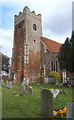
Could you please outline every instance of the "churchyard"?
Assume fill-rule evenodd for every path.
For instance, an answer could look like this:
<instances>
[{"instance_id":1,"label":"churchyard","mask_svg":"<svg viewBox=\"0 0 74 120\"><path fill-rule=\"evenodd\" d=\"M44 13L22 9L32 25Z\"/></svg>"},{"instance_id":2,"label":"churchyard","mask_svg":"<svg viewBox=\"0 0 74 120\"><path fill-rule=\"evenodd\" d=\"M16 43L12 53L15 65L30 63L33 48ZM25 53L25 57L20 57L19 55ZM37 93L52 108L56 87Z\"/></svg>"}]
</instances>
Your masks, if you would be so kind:
<instances>
[{"instance_id":1,"label":"churchyard","mask_svg":"<svg viewBox=\"0 0 74 120\"><path fill-rule=\"evenodd\" d=\"M11 89L5 87L7 86L2 87L2 114L3 118L39 118L41 117L40 113L41 109L41 102L42 104L41 93L42 89L47 89L47 90L51 89L51 92L53 88L55 90L57 89L61 91L57 96L57 97L53 99L53 111L57 110L58 109L62 109L67 106L65 105L68 103L72 103L72 96L74 88L74 87L61 86L57 86L48 84L36 83L29 83L29 87L30 85L33 89L32 94L30 93L29 92L30 89L25 89L24 93L22 95L21 91L22 91L20 87L21 84L20 83L14 84L13 84ZM65 118L65 116L62 117Z\"/></svg>"}]
</instances>

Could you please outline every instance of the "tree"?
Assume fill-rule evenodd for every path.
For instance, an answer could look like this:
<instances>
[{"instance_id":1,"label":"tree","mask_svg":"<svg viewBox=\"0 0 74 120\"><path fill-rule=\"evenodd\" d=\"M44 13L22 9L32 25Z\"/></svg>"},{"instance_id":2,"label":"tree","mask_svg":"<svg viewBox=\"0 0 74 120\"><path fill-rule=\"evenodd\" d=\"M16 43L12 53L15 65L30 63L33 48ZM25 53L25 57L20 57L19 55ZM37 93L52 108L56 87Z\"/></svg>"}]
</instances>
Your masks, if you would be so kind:
<instances>
[{"instance_id":1,"label":"tree","mask_svg":"<svg viewBox=\"0 0 74 120\"><path fill-rule=\"evenodd\" d=\"M72 46L71 51L72 51L71 55L73 56L71 56L72 62L72 74L74 71L74 31L72 31L71 41L70 39L70 41Z\"/></svg>"},{"instance_id":2,"label":"tree","mask_svg":"<svg viewBox=\"0 0 74 120\"><path fill-rule=\"evenodd\" d=\"M61 46L60 51L58 57L60 68L61 70L65 70L64 69L72 73L73 73L72 66L73 57L72 54L74 48L72 48L73 44L72 46L72 41L74 45L74 32L72 32L72 34L71 39L67 38L64 44ZM74 53L73 52L73 54L74 54Z\"/></svg>"},{"instance_id":3,"label":"tree","mask_svg":"<svg viewBox=\"0 0 74 120\"><path fill-rule=\"evenodd\" d=\"M5 72L9 72L9 59L10 59L6 54L5 56L2 52L2 70L7 71Z\"/></svg>"}]
</instances>

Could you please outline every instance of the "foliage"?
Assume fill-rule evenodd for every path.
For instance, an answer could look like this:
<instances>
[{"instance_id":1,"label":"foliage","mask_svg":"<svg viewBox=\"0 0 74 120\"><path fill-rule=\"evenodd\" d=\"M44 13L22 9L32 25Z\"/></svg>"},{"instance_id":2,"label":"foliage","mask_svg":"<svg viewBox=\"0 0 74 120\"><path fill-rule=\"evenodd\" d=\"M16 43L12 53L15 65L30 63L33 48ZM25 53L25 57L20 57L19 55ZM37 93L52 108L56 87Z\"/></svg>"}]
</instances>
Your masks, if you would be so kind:
<instances>
[{"instance_id":1,"label":"foliage","mask_svg":"<svg viewBox=\"0 0 74 120\"><path fill-rule=\"evenodd\" d=\"M61 118L66 117L66 107L65 107L62 109L54 110L53 113L53 117L56 118Z\"/></svg>"},{"instance_id":2,"label":"foliage","mask_svg":"<svg viewBox=\"0 0 74 120\"><path fill-rule=\"evenodd\" d=\"M9 57L6 55L2 54L2 70L8 72L9 72Z\"/></svg>"},{"instance_id":3,"label":"foliage","mask_svg":"<svg viewBox=\"0 0 74 120\"><path fill-rule=\"evenodd\" d=\"M74 31L72 31L72 34L71 39L67 38L64 44L61 46L60 51L58 57L60 68L61 70L65 70L64 69L72 73L73 71L74 73L74 68L72 67L74 63Z\"/></svg>"},{"instance_id":4,"label":"foliage","mask_svg":"<svg viewBox=\"0 0 74 120\"><path fill-rule=\"evenodd\" d=\"M72 55L71 58L72 62L72 66L74 66L74 31L72 31L72 35L70 40L71 44L72 48L71 46L71 52L72 50L71 55ZM72 74L74 71L74 67L72 67Z\"/></svg>"},{"instance_id":5,"label":"foliage","mask_svg":"<svg viewBox=\"0 0 74 120\"><path fill-rule=\"evenodd\" d=\"M44 79L45 75L40 75L39 78L39 83L43 83L44 81Z\"/></svg>"},{"instance_id":6,"label":"foliage","mask_svg":"<svg viewBox=\"0 0 74 120\"><path fill-rule=\"evenodd\" d=\"M54 71L52 71L47 75L50 76L54 76L55 78L55 80L61 80L61 76L58 72Z\"/></svg>"}]
</instances>

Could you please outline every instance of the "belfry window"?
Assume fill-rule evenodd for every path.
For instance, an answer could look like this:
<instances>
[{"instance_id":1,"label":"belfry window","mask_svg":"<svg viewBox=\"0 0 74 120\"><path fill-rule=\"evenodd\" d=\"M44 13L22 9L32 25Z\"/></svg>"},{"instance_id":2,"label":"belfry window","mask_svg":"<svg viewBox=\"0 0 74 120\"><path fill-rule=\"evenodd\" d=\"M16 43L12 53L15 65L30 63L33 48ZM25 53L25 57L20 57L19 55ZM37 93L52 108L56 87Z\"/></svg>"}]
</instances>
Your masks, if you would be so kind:
<instances>
[{"instance_id":1,"label":"belfry window","mask_svg":"<svg viewBox=\"0 0 74 120\"><path fill-rule=\"evenodd\" d=\"M34 39L34 44L36 42Z\"/></svg>"},{"instance_id":2,"label":"belfry window","mask_svg":"<svg viewBox=\"0 0 74 120\"><path fill-rule=\"evenodd\" d=\"M21 27L21 24L18 24L18 29L22 28Z\"/></svg>"},{"instance_id":3,"label":"belfry window","mask_svg":"<svg viewBox=\"0 0 74 120\"><path fill-rule=\"evenodd\" d=\"M51 60L51 71L58 71L58 61L56 60Z\"/></svg>"},{"instance_id":4,"label":"belfry window","mask_svg":"<svg viewBox=\"0 0 74 120\"><path fill-rule=\"evenodd\" d=\"M37 31L35 30L37 30L36 25L37 24L33 24L33 30Z\"/></svg>"}]
</instances>

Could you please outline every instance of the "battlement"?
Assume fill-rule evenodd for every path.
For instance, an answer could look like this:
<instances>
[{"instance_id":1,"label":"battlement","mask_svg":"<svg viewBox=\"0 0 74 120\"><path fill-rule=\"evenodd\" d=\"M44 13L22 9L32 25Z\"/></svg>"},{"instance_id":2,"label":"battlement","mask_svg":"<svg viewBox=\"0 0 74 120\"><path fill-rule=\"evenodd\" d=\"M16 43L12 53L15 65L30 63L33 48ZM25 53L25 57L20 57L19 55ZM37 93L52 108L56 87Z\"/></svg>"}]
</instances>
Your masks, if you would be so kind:
<instances>
[{"instance_id":1,"label":"battlement","mask_svg":"<svg viewBox=\"0 0 74 120\"><path fill-rule=\"evenodd\" d=\"M25 19L26 15L28 15L35 18L36 19L40 20L41 22L41 14L36 14L35 11L33 11L31 12L29 8L26 6L25 6L23 10L23 12L19 12L19 14L14 16L15 21L14 19L15 23L16 25L20 19L20 21L21 21Z\"/></svg>"}]
</instances>

